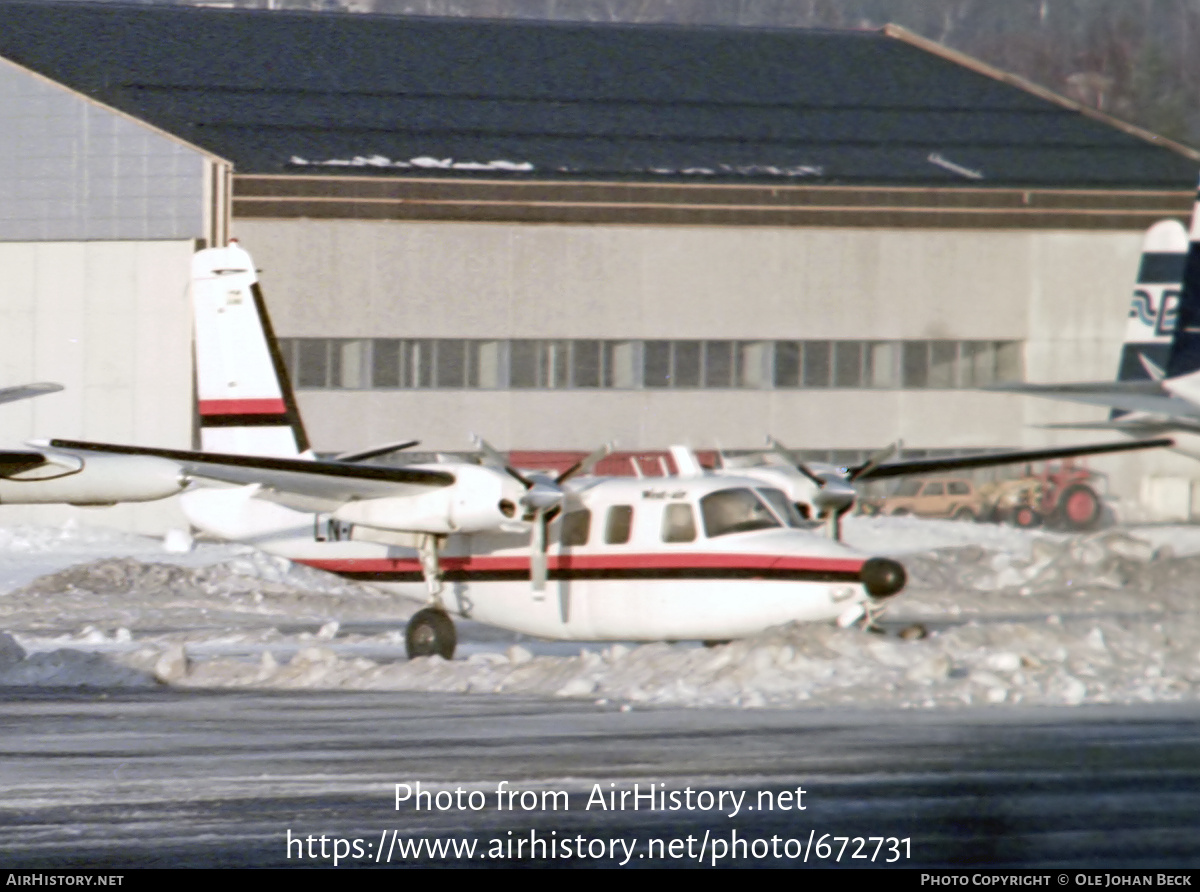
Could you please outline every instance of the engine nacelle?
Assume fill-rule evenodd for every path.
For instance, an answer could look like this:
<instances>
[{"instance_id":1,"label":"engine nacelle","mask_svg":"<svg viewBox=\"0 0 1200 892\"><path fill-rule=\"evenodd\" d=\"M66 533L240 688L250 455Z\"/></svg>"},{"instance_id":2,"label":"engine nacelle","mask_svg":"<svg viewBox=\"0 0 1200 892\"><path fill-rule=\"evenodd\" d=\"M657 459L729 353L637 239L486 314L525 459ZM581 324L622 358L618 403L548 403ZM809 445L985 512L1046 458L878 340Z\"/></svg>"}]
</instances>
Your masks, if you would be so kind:
<instances>
[{"instance_id":1,"label":"engine nacelle","mask_svg":"<svg viewBox=\"0 0 1200 892\"><path fill-rule=\"evenodd\" d=\"M457 533L472 533L496 530L506 523L511 523L518 512L518 503L525 490L519 483L503 472L477 465L437 465L429 469L442 471L451 470L457 479L454 484L416 495L366 499L347 503L333 512L332 517L339 521L386 530L418 532L441 535Z\"/></svg>"},{"instance_id":2,"label":"engine nacelle","mask_svg":"<svg viewBox=\"0 0 1200 892\"><path fill-rule=\"evenodd\" d=\"M150 456L94 454L82 459L74 456L50 456L50 463L0 480L0 504L28 504L67 503L77 505L110 505L115 503L150 501L174 495L182 491L186 483L177 464L166 459Z\"/></svg>"}]
</instances>

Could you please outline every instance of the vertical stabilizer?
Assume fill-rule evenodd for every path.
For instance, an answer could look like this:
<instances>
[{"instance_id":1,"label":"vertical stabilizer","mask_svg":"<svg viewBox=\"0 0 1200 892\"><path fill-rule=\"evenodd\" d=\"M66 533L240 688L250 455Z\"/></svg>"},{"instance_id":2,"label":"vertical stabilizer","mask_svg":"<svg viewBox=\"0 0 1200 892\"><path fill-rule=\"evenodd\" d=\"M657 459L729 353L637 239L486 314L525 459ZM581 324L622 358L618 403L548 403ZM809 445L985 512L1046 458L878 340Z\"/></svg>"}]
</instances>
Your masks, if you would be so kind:
<instances>
[{"instance_id":1,"label":"vertical stabilizer","mask_svg":"<svg viewBox=\"0 0 1200 892\"><path fill-rule=\"evenodd\" d=\"M194 255L192 269L196 382L202 450L210 452L279 457L312 457L279 347L273 332L250 255L233 241L228 247L202 250Z\"/></svg>"},{"instance_id":2,"label":"vertical stabilizer","mask_svg":"<svg viewBox=\"0 0 1200 892\"><path fill-rule=\"evenodd\" d=\"M1167 368L1176 321L1189 238L1185 229L1177 220L1163 220L1151 226L1145 235L1142 255L1127 322L1117 379L1125 381L1161 378Z\"/></svg>"},{"instance_id":3,"label":"vertical stabilizer","mask_svg":"<svg viewBox=\"0 0 1200 892\"><path fill-rule=\"evenodd\" d=\"M1200 195L1198 195L1193 211L1189 235L1190 241L1183 273L1178 313L1174 329L1174 337L1166 369L1167 377L1174 378L1200 371Z\"/></svg>"}]
</instances>

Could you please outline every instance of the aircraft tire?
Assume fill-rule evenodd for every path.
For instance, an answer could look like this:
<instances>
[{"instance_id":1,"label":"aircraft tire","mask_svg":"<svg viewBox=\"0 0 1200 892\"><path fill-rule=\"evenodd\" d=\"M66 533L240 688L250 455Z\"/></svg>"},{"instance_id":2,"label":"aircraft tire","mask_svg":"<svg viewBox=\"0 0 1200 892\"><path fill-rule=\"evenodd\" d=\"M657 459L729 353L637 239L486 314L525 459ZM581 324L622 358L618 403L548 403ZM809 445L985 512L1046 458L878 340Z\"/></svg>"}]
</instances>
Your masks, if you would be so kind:
<instances>
[{"instance_id":1,"label":"aircraft tire","mask_svg":"<svg viewBox=\"0 0 1200 892\"><path fill-rule=\"evenodd\" d=\"M409 659L436 655L448 660L452 659L457 645L457 636L453 622L443 610L436 608L424 608L413 615L406 626L406 651Z\"/></svg>"}]
</instances>

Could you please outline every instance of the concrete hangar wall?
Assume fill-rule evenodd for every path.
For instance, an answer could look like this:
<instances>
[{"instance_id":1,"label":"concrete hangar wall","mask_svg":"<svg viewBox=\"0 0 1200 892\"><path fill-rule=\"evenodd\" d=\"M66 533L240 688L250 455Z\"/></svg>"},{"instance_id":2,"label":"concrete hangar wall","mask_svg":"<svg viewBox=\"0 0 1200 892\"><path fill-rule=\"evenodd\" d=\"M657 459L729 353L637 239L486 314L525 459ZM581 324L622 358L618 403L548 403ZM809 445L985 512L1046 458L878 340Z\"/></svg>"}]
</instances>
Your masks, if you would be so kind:
<instances>
[{"instance_id":1,"label":"concrete hangar wall","mask_svg":"<svg viewBox=\"0 0 1200 892\"><path fill-rule=\"evenodd\" d=\"M0 381L5 386L34 381L54 381L66 386L63 392L3 406L4 443L11 448L31 438L61 437L188 448L192 441L191 321L188 300L190 258L198 242L224 239L225 213L221 207L229 166L202 150L0 58L0 270ZM183 522L174 499L159 503L98 508L0 506L0 523L75 521L150 532Z\"/></svg>"},{"instance_id":2,"label":"concrete hangar wall","mask_svg":"<svg viewBox=\"0 0 1200 892\"><path fill-rule=\"evenodd\" d=\"M678 441L705 447L755 448L767 432L816 456L849 459L899 438L912 450L1044 445L1105 436L1044 431L1030 425L1104 417L1102 411L967 389L996 380L1103 380L1113 375L1142 242L1141 230L997 228L604 224L261 219L239 215L234 229L253 252L295 375L310 435L322 449L343 450L416 436L429 449L466 450L471 431L514 449L588 449L614 438L624 449L654 449ZM1190 474L1188 460L1148 454L1097 461L1127 499L1140 500L1140 474ZM640 350L633 373L619 378L617 350Z\"/></svg>"},{"instance_id":3,"label":"concrete hangar wall","mask_svg":"<svg viewBox=\"0 0 1200 892\"><path fill-rule=\"evenodd\" d=\"M1156 220L1189 212L1199 156L894 28L865 32L607 26L13 1L0 6L0 55L234 164L232 230L253 253L299 385L315 448L330 451L415 435L430 449L463 449L470 431L513 449L582 449L615 437L624 448L662 447L673 441L753 448L765 432L837 459L903 437L912 449L1031 444L1079 438L1032 429L1029 422L1095 417L1099 412L971 391L970 386L998 379L1058 380L1111 376L1143 230ZM1195 466L1157 454L1099 463L1132 498L1145 473L1191 476Z\"/></svg>"}]
</instances>

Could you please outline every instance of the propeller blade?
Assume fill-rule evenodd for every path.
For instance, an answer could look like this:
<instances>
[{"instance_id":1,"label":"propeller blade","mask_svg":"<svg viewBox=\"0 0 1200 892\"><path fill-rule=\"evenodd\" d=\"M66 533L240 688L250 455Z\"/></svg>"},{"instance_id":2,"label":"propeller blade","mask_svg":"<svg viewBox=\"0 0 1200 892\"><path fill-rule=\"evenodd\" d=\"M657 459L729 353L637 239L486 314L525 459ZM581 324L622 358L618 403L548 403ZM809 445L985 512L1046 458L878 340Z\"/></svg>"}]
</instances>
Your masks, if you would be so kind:
<instances>
[{"instance_id":1,"label":"propeller blade","mask_svg":"<svg viewBox=\"0 0 1200 892\"><path fill-rule=\"evenodd\" d=\"M545 590L548 574L546 512L538 511L533 519L532 523L530 552L531 572L531 581L533 590L540 592Z\"/></svg>"},{"instance_id":2,"label":"propeller blade","mask_svg":"<svg viewBox=\"0 0 1200 892\"><path fill-rule=\"evenodd\" d=\"M597 449L581 460L574 464L557 476L555 483L560 485L580 473L588 473L598 462L612 453L614 448L614 444L608 443Z\"/></svg>"},{"instance_id":3,"label":"propeller blade","mask_svg":"<svg viewBox=\"0 0 1200 892\"><path fill-rule=\"evenodd\" d=\"M390 453L404 450L420 444L420 440L409 440L400 442L383 445L366 450L344 453L335 456L332 460L338 462L355 463Z\"/></svg>"},{"instance_id":4,"label":"propeller blade","mask_svg":"<svg viewBox=\"0 0 1200 892\"><path fill-rule=\"evenodd\" d=\"M870 455L867 461L862 465L850 470L848 480L853 481L864 475L868 474L882 465L895 455L899 454L902 448L902 441L898 440L888 446Z\"/></svg>"},{"instance_id":5,"label":"propeller blade","mask_svg":"<svg viewBox=\"0 0 1200 892\"><path fill-rule=\"evenodd\" d=\"M532 489L535 485L533 481L508 464L507 459L486 441L482 437L473 436L474 445L483 453L484 458L483 463L488 466L499 470L503 470L519 482L527 489Z\"/></svg>"},{"instance_id":6,"label":"propeller blade","mask_svg":"<svg viewBox=\"0 0 1200 892\"><path fill-rule=\"evenodd\" d=\"M805 465L803 461L799 460L791 450L781 444L769 435L766 442L770 448L798 470L818 487L825 487L826 481L815 474Z\"/></svg>"},{"instance_id":7,"label":"propeller blade","mask_svg":"<svg viewBox=\"0 0 1200 892\"><path fill-rule=\"evenodd\" d=\"M17 401L50 393L61 391L65 388L61 384L46 382L39 382L30 384L4 388L0 388L0 403L5 403Z\"/></svg>"}]
</instances>

